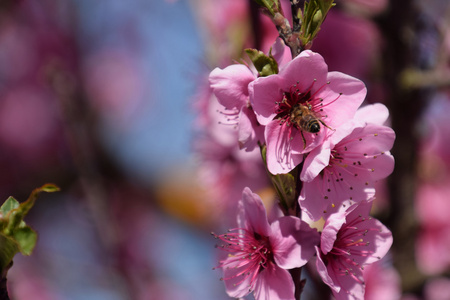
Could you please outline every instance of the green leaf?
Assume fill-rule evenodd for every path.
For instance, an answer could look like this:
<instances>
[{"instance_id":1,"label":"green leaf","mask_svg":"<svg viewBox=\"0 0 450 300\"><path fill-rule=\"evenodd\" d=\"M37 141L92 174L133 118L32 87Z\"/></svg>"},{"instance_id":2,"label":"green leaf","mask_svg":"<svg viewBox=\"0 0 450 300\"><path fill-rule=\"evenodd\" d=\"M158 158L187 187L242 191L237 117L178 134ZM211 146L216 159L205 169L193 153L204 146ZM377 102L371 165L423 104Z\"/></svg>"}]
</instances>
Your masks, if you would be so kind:
<instances>
[{"instance_id":1,"label":"green leaf","mask_svg":"<svg viewBox=\"0 0 450 300\"><path fill-rule=\"evenodd\" d=\"M266 55L261 51L254 49L245 49L245 51L254 65L260 76L267 76L278 73L278 65L274 57L272 55L270 50L269 55L269 56Z\"/></svg>"},{"instance_id":2,"label":"green leaf","mask_svg":"<svg viewBox=\"0 0 450 300\"><path fill-rule=\"evenodd\" d=\"M18 208L20 204L17 200L12 197L9 197L3 204L0 208L0 212L2 213L2 218L5 218L11 210Z\"/></svg>"},{"instance_id":3,"label":"green leaf","mask_svg":"<svg viewBox=\"0 0 450 300\"><path fill-rule=\"evenodd\" d=\"M295 206L297 201L296 188L297 183L296 179L297 177L298 168L296 168L289 173L285 174L279 174L275 175L269 172L267 168L266 153L267 149L265 145L261 147L261 153L263 160L272 183L279 198L282 209L286 212L291 211Z\"/></svg>"},{"instance_id":4,"label":"green leaf","mask_svg":"<svg viewBox=\"0 0 450 300\"><path fill-rule=\"evenodd\" d=\"M0 271L3 275L4 270L9 266L15 254L20 252L24 255L30 255L35 247L37 240L37 233L25 223L23 219L28 212L33 207L39 193L42 192L54 192L59 191L59 187L53 184L46 184L34 190L33 190L26 202L20 203L12 197L10 197L4 202L0 208Z\"/></svg>"},{"instance_id":5,"label":"green leaf","mask_svg":"<svg viewBox=\"0 0 450 300\"><path fill-rule=\"evenodd\" d=\"M14 231L14 232L13 236L19 247L19 251L24 255L28 256L31 255L32 251L34 248L36 244L37 240L37 233L32 229L28 226L25 227L21 228L20 228Z\"/></svg>"},{"instance_id":6,"label":"green leaf","mask_svg":"<svg viewBox=\"0 0 450 300\"><path fill-rule=\"evenodd\" d=\"M37 189L40 193L42 191L50 193L52 192L56 192L60 191L60 188L57 186L53 184L48 183L46 184L45 184L41 187Z\"/></svg>"},{"instance_id":7,"label":"green leaf","mask_svg":"<svg viewBox=\"0 0 450 300\"><path fill-rule=\"evenodd\" d=\"M312 42L319 32L320 28L326 17L328 12L334 4L334 0L311 0L304 3L304 10L303 15L301 19L301 25L299 35L303 46L311 45Z\"/></svg>"},{"instance_id":8,"label":"green leaf","mask_svg":"<svg viewBox=\"0 0 450 300\"><path fill-rule=\"evenodd\" d=\"M4 274L3 273L3 270L9 265L13 258L15 254L19 252L18 246L16 242L12 239L1 234L0 235L0 273Z\"/></svg>"},{"instance_id":9,"label":"green leaf","mask_svg":"<svg viewBox=\"0 0 450 300\"><path fill-rule=\"evenodd\" d=\"M272 16L276 14L275 13L280 11L280 4L279 0L255 0L255 2L268 10Z\"/></svg>"}]
</instances>

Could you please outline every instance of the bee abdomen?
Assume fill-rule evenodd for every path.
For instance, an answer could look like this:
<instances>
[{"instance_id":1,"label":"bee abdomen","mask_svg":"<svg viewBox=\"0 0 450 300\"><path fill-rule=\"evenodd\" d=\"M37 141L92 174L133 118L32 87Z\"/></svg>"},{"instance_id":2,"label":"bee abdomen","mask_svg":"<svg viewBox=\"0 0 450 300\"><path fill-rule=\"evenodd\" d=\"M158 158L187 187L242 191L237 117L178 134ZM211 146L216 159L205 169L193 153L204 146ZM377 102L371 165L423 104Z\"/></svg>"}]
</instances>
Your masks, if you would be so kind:
<instances>
[{"instance_id":1,"label":"bee abdomen","mask_svg":"<svg viewBox=\"0 0 450 300\"><path fill-rule=\"evenodd\" d=\"M319 120L313 119L306 124L306 130L311 133L316 133L320 131L320 125L318 121Z\"/></svg>"}]
</instances>

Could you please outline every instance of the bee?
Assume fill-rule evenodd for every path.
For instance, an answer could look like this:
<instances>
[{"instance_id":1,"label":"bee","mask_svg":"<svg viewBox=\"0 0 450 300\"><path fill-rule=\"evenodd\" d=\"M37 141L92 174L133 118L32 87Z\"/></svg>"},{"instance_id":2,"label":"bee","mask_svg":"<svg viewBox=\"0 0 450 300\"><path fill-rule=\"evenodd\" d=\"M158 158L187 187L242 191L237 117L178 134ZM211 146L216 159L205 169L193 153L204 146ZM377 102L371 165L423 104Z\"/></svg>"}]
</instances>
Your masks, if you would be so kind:
<instances>
[{"instance_id":1,"label":"bee","mask_svg":"<svg viewBox=\"0 0 450 300\"><path fill-rule=\"evenodd\" d=\"M307 148L306 147L306 140L303 134L303 131L310 133L318 133L321 129L320 124L330 129L332 129L323 122L320 117L316 113L312 111L312 106L306 101L306 105L298 103L292 107L289 117L290 117L290 122L296 126L301 132L302 138L304 145L303 149Z\"/></svg>"}]
</instances>

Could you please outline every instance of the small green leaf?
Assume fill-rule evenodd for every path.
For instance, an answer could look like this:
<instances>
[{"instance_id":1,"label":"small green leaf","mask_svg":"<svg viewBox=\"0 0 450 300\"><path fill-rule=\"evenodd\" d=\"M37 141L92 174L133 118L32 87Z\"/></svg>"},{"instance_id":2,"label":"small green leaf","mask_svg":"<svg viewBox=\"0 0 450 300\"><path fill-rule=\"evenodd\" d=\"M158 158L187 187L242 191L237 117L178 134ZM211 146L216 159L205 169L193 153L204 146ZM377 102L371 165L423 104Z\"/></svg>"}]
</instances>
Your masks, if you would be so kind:
<instances>
[{"instance_id":1,"label":"small green leaf","mask_svg":"<svg viewBox=\"0 0 450 300\"><path fill-rule=\"evenodd\" d=\"M303 15L301 19L301 25L299 35L303 46L310 45L318 33L322 24L326 17L328 12L334 4L334 0L311 0L304 3L304 10Z\"/></svg>"},{"instance_id":2,"label":"small green leaf","mask_svg":"<svg viewBox=\"0 0 450 300\"><path fill-rule=\"evenodd\" d=\"M255 2L268 10L272 16L276 14L275 13L280 11L280 4L279 0L255 0Z\"/></svg>"},{"instance_id":3,"label":"small green leaf","mask_svg":"<svg viewBox=\"0 0 450 300\"><path fill-rule=\"evenodd\" d=\"M20 204L17 200L12 197L9 197L3 204L0 208L0 212L2 213L2 218L6 218L7 214L12 210L17 208Z\"/></svg>"},{"instance_id":4,"label":"small green leaf","mask_svg":"<svg viewBox=\"0 0 450 300\"><path fill-rule=\"evenodd\" d=\"M275 59L269 51L269 56L266 55L261 51L254 49L245 49L245 51L254 65L260 76L267 76L278 73L278 65Z\"/></svg>"},{"instance_id":5,"label":"small green leaf","mask_svg":"<svg viewBox=\"0 0 450 300\"><path fill-rule=\"evenodd\" d=\"M60 188L57 186L53 184L48 183L46 184L45 184L41 187L37 189L40 191L42 191L50 193L52 192L56 192L60 191Z\"/></svg>"},{"instance_id":6,"label":"small green leaf","mask_svg":"<svg viewBox=\"0 0 450 300\"><path fill-rule=\"evenodd\" d=\"M261 148L261 155L272 183L279 198L280 202L281 208L286 212L290 211L295 205L297 201L296 188L297 183L296 180L298 168L294 168L290 173L284 174L279 174L275 175L269 172L267 168L266 153L267 149L264 144Z\"/></svg>"},{"instance_id":7,"label":"small green leaf","mask_svg":"<svg viewBox=\"0 0 450 300\"><path fill-rule=\"evenodd\" d=\"M28 256L31 255L32 251L34 248L36 244L37 240L37 233L32 229L28 226L22 228L20 228L14 231L14 235L13 236L17 243L19 247L19 251L24 255Z\"/></svg>"},{"instance_id":8,"label":"small green leaf","mask_svg":"<svg viewBox=\"0 0 450 300\"><path fill-rule=\"evenodd\" d=\"M7 227L4 231L5 234L8 235L13 235L13 233L15 229L20 227L20 225L25 225L23 221L23 214L21 210L15 209L16 210L12 210L8 215L8 223Z\"/></svg>"},{"instance_id":9,"label":"small green leaf","mask_svg":"<svg viewBox=\"0 0 450 300\"><path fill-rule=\"evenodd\" d=\"M35 247L37 240L37 233L22 220L33 206L40 192L55 192L60 190L55 184L46 184L34 190L33 190L26 202L20 203L12 197L10 197L4 202L0 208L0 268L1 274L9 266L15 254L20 252L24 255L30 255Z\"/></svg>"}]
</instances>

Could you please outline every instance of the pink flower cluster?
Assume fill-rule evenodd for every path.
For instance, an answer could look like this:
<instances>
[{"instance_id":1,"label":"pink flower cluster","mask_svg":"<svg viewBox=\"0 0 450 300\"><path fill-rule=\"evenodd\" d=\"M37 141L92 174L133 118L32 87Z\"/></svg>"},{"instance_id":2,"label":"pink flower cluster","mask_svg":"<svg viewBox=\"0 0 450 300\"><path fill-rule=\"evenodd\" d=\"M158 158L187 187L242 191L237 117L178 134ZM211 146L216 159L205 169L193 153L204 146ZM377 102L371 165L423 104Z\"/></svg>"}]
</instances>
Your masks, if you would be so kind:
<instances>
[{"instance_id":1,"label":"pink flower cluster","mask_svg":"<svg viewBox=\"0 0 450 300\"><path fill-rule=\"evenodd\" d=\"M364 266L381 259L388 251L392 243L392 234L383 224L369 215L375 194L374 183L386 177L393 171L394 159L390 153L395 137L393 130L383 125L388 117L387 108L380 103L359 108L366 96L365 84L354 77L338 72L328 72L328 67L320 54L307 50L291 60L286 58L283 44L277 41L271 53L278 63L279 73L262 77L250 66L238 64L213 70L209 78L211 90L224 110L220 113L230 115L237 132L236 143L248 153L266 147L267 170L274 176L287 173L298 174L294 189L299 188L298 204L303 214L295 216L285 216L269 223L264 206L258 195L245 188L241 199L238 204L238 227L225 234L215 236L224 242L223 249L229 252L228 257L220 261L219 267L223 269L225 285L229 296L239 298L253 292L256 299L294 299L294 281L287 270L301 267L315 256L317 271L324 283L328 285L336 299L363 299L365 286L363 275ZM308 223L321 220L325 222L322 230L312 229Z\"/></svg>"}]
</instances>

